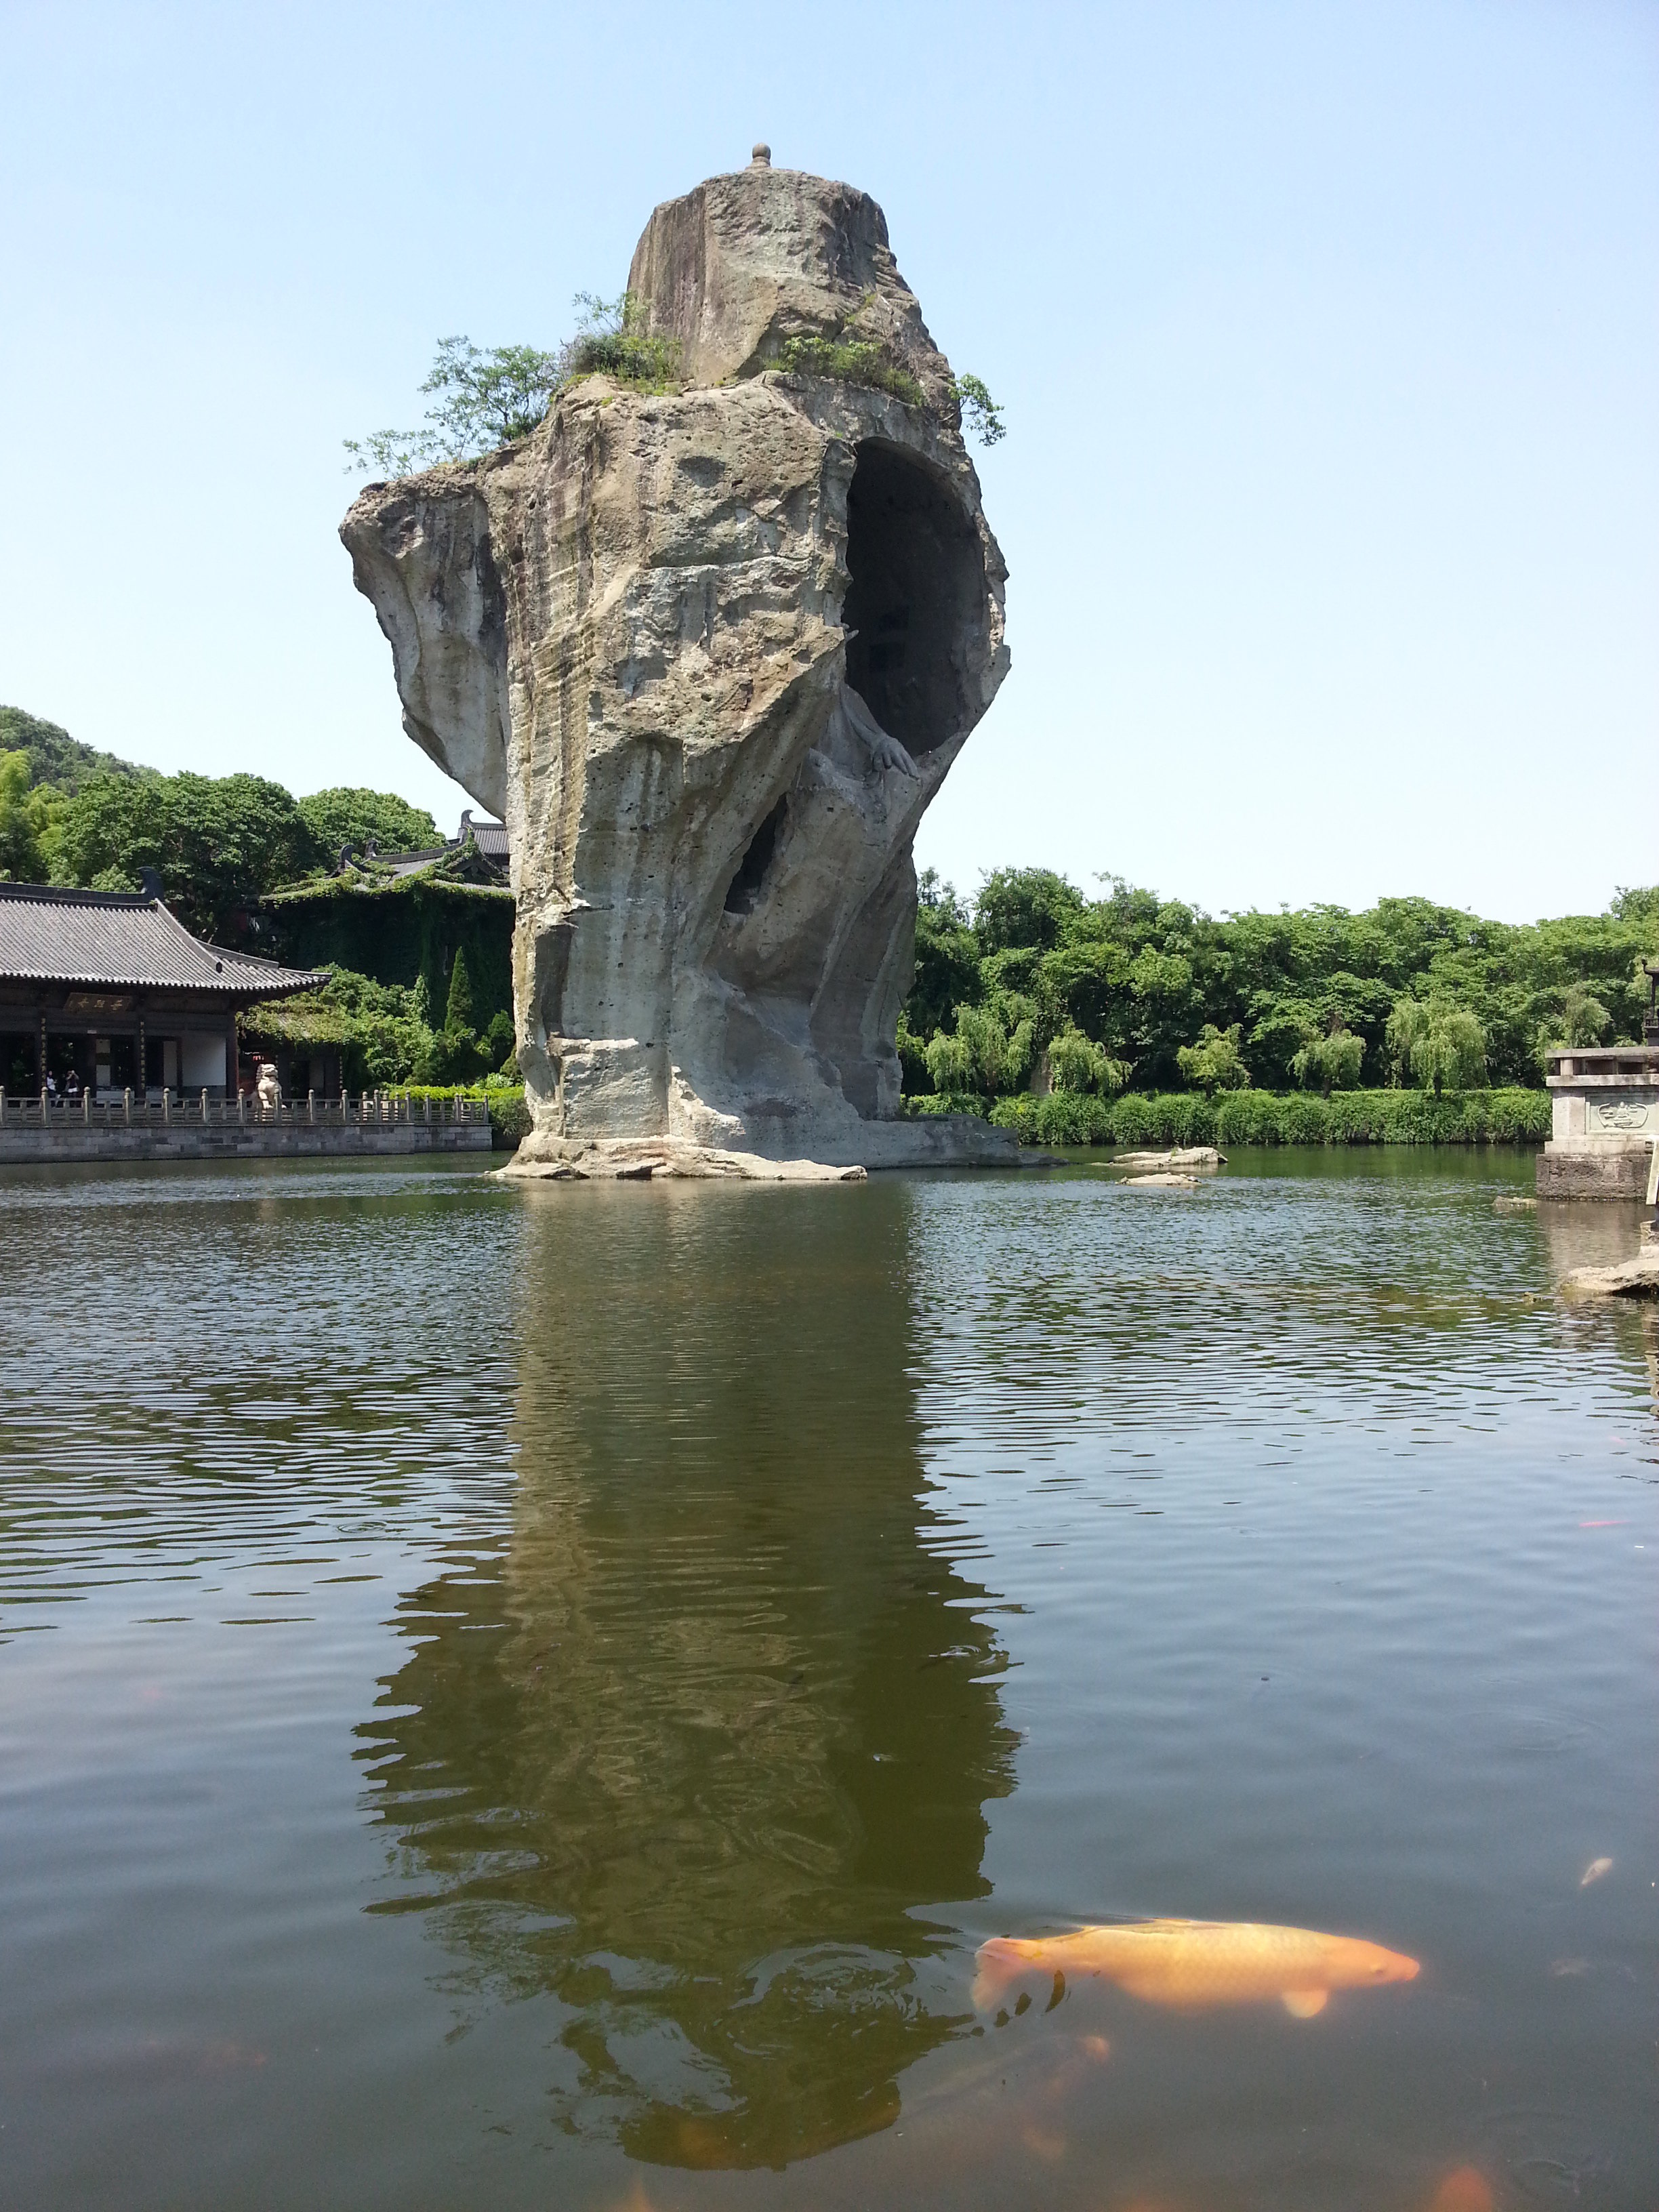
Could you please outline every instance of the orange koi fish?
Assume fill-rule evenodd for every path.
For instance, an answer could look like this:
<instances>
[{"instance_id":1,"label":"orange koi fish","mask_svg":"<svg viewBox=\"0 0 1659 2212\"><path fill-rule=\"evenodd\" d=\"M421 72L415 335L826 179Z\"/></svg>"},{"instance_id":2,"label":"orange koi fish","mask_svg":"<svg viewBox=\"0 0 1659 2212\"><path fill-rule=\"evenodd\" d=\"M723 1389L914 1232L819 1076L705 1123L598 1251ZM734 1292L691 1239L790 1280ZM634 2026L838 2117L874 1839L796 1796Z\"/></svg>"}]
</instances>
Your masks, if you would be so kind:
<instances>
[{"instance_id":1,"label":"orange koi fish","mask_svg":"<svg viewBox=\"0 0 1659 2212\"><path fill-rule=\"evenodd\" d=\"M1179 2009L1195 2009L1279 1999L1297 2018L1311 2017L1323 2009L1332 1990L1411 1980L1420 1972L1418 1961L1364 1941L1294 1928L1166 1918L1130 1923L1088 1926L1063 1936L1032 1940L993 1938L979 1948L973 1996L976 2007L987 2009L1012 1982L1027 1974L1085 1976L1109 1980L1139 1999Z\"/></svg>"},{"instance_id":2,"label":"orange koi fish","mask_svg":"<svg viewBox=\"0 0 1659 2212\"><path fill-rule=\"evenodd\" d=\"M1491 2186L1477 2169L1466 2166L1455 2170L1443 2179L1429 2205L1428 2212L1493 2212L1494 2198Z\"/></svg>"}]
</instances>

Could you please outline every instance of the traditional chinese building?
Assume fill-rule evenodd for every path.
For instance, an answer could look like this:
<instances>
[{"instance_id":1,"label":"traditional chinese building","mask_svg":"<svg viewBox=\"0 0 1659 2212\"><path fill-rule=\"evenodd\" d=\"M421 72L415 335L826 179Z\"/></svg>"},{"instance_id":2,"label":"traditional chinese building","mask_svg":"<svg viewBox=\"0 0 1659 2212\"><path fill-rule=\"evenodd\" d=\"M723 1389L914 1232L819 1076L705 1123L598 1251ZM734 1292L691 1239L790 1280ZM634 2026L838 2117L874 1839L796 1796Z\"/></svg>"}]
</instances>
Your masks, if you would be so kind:
<instances>
[{"instance_id":1,"label":"traditional chinese building","mask_svg":"<svg viewBox=\"0 0 1659 2212\"><path fill-rule=\"evenodd\" d=\"M207 1093L216 1100L239 1089L236 1013L252 1004L320 987L327 978L200 941L173 918L153 884L134 895L0 883L0 1088L17 1097L88 1089L95 1098ZM339 1070L295 1066L290 1082L300 1092L338 1093Z\"/></svg>"}]
</instances>

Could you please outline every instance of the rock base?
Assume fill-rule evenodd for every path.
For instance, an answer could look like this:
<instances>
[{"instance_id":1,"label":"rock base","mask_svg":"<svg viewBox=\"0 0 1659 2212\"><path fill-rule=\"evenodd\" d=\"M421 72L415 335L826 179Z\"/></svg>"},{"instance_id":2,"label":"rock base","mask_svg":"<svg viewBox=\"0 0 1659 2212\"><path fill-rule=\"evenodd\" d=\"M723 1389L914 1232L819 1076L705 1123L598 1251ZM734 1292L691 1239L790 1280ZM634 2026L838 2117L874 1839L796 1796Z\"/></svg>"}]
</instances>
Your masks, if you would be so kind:
<instances>
[{"instance_id":1,"label":"rock base","mask_svg":"<svg viewBox=\"0 0 1659 2212\"><path fill-rule=\"evenodd\" d=\"M859 1158L836 1158L842 1145L828 1145L829 1158L774 1158L753 1152L717 1148L667 1138L574 1139L533 1131L501 1174L514 1179L577 1180L736 1180L775 1182L842 1182L864 1180L869 1170L949 1167L1012 1168L1024 1164L1016 1136L970 1116L959 1115L868 1124L854 1140Z\"/></svg>"},{"instance_id":2,"label":"rock base","mask_svg":"<svg viewBox=\"0 0 1659 2212\"><path fill-rule=\"evenodd\" d=\"M1575 1301L1601 1297L1659 1298L1659 1248L1650 1245L1638 1256L1611 1267L1581 1268L1566 1276L1559 1285L1563 1298Z\"/></svg>"},{"instance_id":3,"label":"rock base","mask_svg":"<svg viewBox=\"0 0 1659 2212\"><path fill-rule=\"evenodd\" d=\"M1638 1145L1570 1147L1547 1144L1535 1163L1536 1194L1540 1199L1639 1201L1645 1198L1650 1151L1645 1141Z\"/></svg>"},{"instance_id":4,"label":"rock base","mask_svg":"<svg viewBox=\"0 0 1659 2212\"><path fill-rule=\"evenodd\" d=\"M528 1141L498 1174L507 1179L566 1181L736 1180L780 1182L843 1182L866 1180L867 1172L862 1165L841 1166L807 1160L771 1161L755 1154L641 1139L593 1141L550 1140L532 1153Z\"/></svg>"}]
</instances>

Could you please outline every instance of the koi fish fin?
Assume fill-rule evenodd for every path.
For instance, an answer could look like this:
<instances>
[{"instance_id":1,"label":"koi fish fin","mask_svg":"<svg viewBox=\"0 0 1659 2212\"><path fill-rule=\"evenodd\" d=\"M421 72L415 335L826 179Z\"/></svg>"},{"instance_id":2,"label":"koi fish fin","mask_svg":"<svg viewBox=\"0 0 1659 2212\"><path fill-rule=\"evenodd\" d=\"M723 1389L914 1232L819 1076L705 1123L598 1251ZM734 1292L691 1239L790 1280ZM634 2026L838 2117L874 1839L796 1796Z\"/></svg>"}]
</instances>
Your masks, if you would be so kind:
<instances>
[{"instance_id":1,"label":"koi fish fin","mask_svg":"<svg viewBox=\"0 0 1659 2212\"><path fill-rule=\"evenodd\" d=\"M1283 1992L1281 2000L1288 2012L1296 2018L1305 2019L1316 2016L1324 2009L1328 2001L1328 1991L1324 1989Z\"/></svg>"}]
</instances>

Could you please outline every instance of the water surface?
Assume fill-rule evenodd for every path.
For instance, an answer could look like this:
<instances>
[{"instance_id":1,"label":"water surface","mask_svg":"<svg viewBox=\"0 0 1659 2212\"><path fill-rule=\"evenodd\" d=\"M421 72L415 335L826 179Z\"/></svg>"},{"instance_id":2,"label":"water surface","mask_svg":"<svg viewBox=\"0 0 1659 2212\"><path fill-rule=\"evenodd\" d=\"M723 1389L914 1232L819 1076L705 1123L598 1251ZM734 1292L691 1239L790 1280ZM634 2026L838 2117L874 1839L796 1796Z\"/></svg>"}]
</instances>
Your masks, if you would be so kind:
<instances>
[{"instance_id":1,"label":"water surface","mask_svg":"<svg viewBox=\"0 0 1659 2212\"><path fill-rule=\"evenodd\" d=\"M1126 1189L1098 1168L817 1189L505 1187L466 1167L384 1163L13 1174L0 1198L0 2197L27 2206L980 2206L1424 2210L1454 2168L1482 2173L1498 2206L1651 2207L1659 2193L1651 2106L1656 1941L1653 1571L1659 1560L1659 1338L1641 1312L1562 1309L1558 1273L1635 1243L1626 1208L1492 1209L1531 1170L1513 1154L1257 1154L1197 1194ZM1075 1981L1057 2006L975 2015L972 1953L985 1936L1163 1914L1289 1923L1364 1936L1423 1960L1414 1984L1339 1996L1312 2021L1267 2007L1182 2015Z\"/></svg>"}]
</instances>

